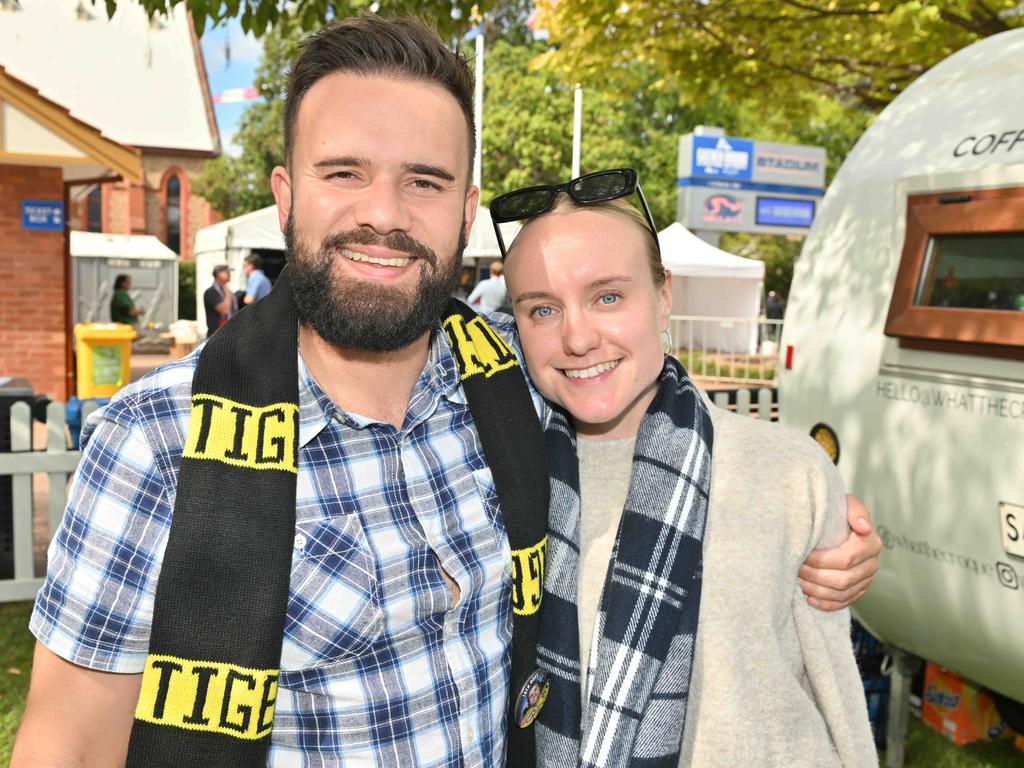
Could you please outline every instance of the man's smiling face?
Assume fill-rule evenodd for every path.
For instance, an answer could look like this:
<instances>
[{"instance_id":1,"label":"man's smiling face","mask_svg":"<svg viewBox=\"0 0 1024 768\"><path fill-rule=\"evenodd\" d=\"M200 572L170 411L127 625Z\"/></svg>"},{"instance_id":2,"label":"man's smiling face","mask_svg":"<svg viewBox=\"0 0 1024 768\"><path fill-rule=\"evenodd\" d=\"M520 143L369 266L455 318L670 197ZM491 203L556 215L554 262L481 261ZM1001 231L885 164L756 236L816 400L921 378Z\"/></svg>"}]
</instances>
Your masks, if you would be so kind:
<instances>
[{"instance_id":1,"label":"man's smiling face","mask_svg":"<svg viewBox=\"0 0 1024 768\"><path fill-rule=\"evenodd\" d=\"M467 185L469 131L457 100L442 87L424 82L338 72L322 78L304 95L298 112L289 170L275 169L273 184L292 264L290 271L301 319L334 345L383 352L406 346L422 336L437 321L461 270L461 253L475 213L478 190Z\"/></svg>"}]
</instances>

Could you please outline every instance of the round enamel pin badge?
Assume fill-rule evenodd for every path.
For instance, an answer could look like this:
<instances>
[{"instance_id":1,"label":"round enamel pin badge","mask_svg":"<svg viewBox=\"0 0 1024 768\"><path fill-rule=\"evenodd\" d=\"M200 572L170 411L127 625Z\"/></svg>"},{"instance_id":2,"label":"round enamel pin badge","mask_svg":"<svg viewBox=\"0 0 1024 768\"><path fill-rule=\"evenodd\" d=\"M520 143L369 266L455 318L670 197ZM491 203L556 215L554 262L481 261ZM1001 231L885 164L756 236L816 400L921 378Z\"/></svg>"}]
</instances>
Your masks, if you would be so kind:
<instances>
[{"instance_id":1,"label":"round enamel pin badge","mask_svg":"<svg viewBox=\"0 0 1024 768\"><path fill-rule=\"evenodd\" d=\"M521 689L516 704L516 717L519 727L525 729L533 724L545 702L549 692L550 686L549 675L545 670L538 668L528 678Z\"/></svg>"}]
</instances>

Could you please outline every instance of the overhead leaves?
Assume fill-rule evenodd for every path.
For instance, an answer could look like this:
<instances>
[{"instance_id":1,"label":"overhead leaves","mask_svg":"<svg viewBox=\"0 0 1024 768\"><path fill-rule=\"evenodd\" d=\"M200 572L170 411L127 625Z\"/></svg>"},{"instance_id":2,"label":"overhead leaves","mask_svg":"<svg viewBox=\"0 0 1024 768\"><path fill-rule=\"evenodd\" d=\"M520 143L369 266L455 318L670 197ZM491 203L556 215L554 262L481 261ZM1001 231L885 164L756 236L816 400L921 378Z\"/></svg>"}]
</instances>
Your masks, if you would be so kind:
<instances>
[{"instance_id":1,"label":"overhead leaves","mask_svg":"<svg viewBox=\"0 0 1024 768\"><path fill-rule=\"evenodd\" d=\"M713 96L756 102L767 111L781 111L795 117L806 115L805 93L814 92L873 111L879 111L924 71L955 51L979 39L1024 23L1018 0L925 0L898 1L730 0L573 0L537 0L537 26L547 29L554 47L544 58L544 64L554 66L568 79L594 83L605 81L610 73L640 61L649 65L689 102L700 103Z\"/></svg>"}]
</instances>

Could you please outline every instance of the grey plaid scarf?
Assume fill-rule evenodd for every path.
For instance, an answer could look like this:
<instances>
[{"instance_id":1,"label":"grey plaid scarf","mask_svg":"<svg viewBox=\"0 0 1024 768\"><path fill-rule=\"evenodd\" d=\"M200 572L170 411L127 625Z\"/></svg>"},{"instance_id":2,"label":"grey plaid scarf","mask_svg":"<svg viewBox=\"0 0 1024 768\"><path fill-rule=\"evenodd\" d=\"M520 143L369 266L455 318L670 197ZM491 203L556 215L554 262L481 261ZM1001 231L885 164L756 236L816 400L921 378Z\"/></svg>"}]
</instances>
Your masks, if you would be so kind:
<instances>
[{"instance_id":1,"label":"grey plaid scarf","mask_svg":"<svg viewBox=\"0 0 1024 768\"><path fill-rule=\"evenodd\" d=\"M536 725L538 767L547 768L613 768L677 768L696 638L702 567L702 546L710 486L713 427L705 404L677 361L667 357L659 382L659 390L643 418L638 432L628 494L602 593L583 713L581 709L580 670L576 595L579 552L580 502L575 433L562 412L554 411L545 430L551 480L547 569L541 612L542 635L538 647L539 664L550 672L551 688Z\"/></svg>"}]
</instances>

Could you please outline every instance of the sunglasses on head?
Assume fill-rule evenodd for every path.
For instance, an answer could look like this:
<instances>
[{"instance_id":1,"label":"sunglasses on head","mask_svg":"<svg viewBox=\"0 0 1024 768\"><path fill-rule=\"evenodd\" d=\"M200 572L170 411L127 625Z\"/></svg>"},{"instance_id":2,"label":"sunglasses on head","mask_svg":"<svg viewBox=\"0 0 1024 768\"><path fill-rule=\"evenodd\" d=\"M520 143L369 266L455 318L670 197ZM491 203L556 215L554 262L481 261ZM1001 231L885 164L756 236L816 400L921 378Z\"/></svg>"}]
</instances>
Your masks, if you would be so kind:
<instances>
[{"instance_id":1,"label":"sunglasses on head","mask_svg":"<svg viewBox=\"0 0 1024 768\"><path fill-rule=\"evenodd\" d=\"M550 211L559 193L564 192L579 206L593 205L628 196L635 192L639 198L644 216L660 253L658 233L639 182L637 170L630 168L621 168L586 174L561 185L540 185L517 190L497 196L490 202L490 213L502 258L508 256L499 224L532 218Z\"/></svg>"}]
</instances>

